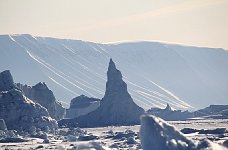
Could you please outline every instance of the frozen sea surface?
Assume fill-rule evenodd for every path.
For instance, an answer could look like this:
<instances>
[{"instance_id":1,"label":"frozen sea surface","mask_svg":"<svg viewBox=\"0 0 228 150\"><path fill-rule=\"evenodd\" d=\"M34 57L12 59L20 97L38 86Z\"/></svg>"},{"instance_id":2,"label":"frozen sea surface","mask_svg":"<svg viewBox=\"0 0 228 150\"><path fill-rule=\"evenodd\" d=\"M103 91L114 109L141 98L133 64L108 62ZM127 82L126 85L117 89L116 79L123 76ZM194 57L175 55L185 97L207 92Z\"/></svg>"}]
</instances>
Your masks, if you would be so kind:
<instances>
[{"instance_id":1,"label":"frozen sea surface","mask_svg":"<svg viewBox=\"0 0 228 150\"><path fill-rule=\"evenodd\" d=\"M27 142L15 143L0 143L0 149L60 149L142 149L139 137L139 133L140 125L136 125L134 126L113 126L98 128L83 128L82 131L86 133L82 136L78 135L70 136L72 129L65 128L63 129L59 129L56 134L50 133L52 132L47 133L49 142L45 143L43 139L39 138L23 137L28 140ZM224 128L228 129L228 119L220 119L218 120L201 120L179 121L173 121L167 122L173 125L180 130L184 128L201 129L209 129ZM228 133L222 134L200 134L198 132L190 134L185 134L186 136L194 141L197 141L201 139L208 139L216 143L222 144L226 140L228 140ZM75 136L78 139L74 139Z\"/></svg>"}]
</instances>

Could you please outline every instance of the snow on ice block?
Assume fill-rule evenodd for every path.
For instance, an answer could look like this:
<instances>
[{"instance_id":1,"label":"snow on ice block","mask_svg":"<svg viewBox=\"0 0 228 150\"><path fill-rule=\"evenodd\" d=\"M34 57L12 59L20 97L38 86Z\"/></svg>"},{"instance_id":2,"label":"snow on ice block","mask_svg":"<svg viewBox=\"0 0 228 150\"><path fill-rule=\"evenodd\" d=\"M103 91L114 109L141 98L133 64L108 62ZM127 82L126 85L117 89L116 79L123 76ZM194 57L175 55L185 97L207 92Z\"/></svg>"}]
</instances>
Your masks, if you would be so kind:
<instances>
[{"instance_id":1,"label":"snow on ice block","mask_svg":"<svg viewBox=\"0 0 228 150\"><path fill-rule=\"evenodd\" d=\"M141 118L140 139L143 150L204 150L208 149L213 150L221 150L225 149L225 148L215 143L205 140L201 141L197 144L187 138L174 127L174 126L170 125L163 120L157 117L150 115L146 114L148 115L142 115Z\"/></svg>"},{"instance_id":2,"label":"snow on ice block","mask_svg":"<svg viewBox=\"0 0 228 150\"><path fill-rule=\"evenodd\" d=\"M183 135L172 126L166 123L166 122L159 118L151 115L143 115L141 116L141 120L140 137L142 146L144 150L170 150L179 149L177 150L193 149L196 147L194 143Z\"/></svg>"}]
</instances>

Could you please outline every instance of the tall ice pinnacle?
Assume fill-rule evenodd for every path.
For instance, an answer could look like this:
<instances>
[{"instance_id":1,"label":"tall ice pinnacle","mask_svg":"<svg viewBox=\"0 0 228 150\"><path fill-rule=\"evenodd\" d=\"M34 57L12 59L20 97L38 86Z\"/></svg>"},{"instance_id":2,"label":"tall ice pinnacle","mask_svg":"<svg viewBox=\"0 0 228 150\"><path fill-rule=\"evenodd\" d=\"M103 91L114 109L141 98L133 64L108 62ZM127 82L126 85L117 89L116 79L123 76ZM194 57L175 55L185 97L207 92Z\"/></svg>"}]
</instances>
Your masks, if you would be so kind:
<instances>
[{"instance_id":1,"label":"tall ice pinnacle","mask_svg":"<svg viewBox=\"0 0 228 150\"><path fill-rule=\"evenodd\" d=\"M98 107L95 111L91 112L87 115L81 116L72 120L68 120L60 122L58 122L66 125L67 124L77 124L82 127L94 127L99 126L120 125L130 125L139 124L140 122L140 117L144 112L144 110L140 107L136 105L127 90L127 84L122 80L122 76L121 72L117 69L114 62L110 59L107 75L106 89L105 94L101 101L100 107Z\"/></svg>"},{"instance_id":2,"label":"tall ice pinnacle","mask_svg":"<svg viewBox=\"0 0 228 150\"><path fill-rule=\"evenodd\" d=\"M122 80L122 76L121 72L117 69L116 68L115 64L112 60L111 58L109 64L109 65L107 73L107 77L106 88L105 97L103 98L108 97L116 93L117 92L124 91L126 94L127 90L127 86L126 83Z\"/></svg>"}]
</instances>

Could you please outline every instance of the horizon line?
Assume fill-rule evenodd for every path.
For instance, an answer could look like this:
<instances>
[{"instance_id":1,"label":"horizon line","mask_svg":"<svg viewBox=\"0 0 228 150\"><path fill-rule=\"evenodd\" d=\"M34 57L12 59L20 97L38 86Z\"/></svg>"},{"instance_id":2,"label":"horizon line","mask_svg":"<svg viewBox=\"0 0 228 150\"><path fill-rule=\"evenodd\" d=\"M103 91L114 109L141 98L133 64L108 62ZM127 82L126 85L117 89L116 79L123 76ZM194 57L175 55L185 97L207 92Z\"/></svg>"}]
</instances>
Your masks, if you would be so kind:
<instances>
[{"instance_id":1,"label":"horizon line","mask_svg":"<svg viewBox=\"0 0 228 150\"><path fill-rule=\"evenodd\" d=\"M27 33L19 33L11 34L7 34L3 33L5 34L0 34L0 36L21 36L25 35L33 37L35 40L37 37L42 38L49 38L65 40L72 40L86 42L94 43L99 44L109 45L109 44L113 45L117 45L131 43L137 43L144 42L153 43L157 43L171 45L181 46L188 47L207 48L220 49L227 51L228 51L228 49L227 49L220 47L215 47L203 46L190 44L177 42L173 42L158 40L146 40L142 39L138 40L124 40L105 42L99 42L87 40L74 38L66 38L62 37L46 36L35 35Z\"/></svg>"}]
</instances>

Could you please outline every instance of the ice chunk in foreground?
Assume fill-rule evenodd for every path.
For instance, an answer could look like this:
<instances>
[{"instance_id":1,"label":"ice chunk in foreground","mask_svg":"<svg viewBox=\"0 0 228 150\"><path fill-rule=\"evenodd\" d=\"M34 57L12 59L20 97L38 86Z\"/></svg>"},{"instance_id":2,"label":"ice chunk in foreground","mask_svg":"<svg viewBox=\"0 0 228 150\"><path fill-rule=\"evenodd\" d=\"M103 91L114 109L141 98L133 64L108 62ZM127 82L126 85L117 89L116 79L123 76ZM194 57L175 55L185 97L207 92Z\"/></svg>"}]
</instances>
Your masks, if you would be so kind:
<instances>
[{"instance_id":1,"label":"ice chunk in foreground","mask_svg":"<svg viewBox=\"0 0 228 150\"><path fill-rule=\"evenodd\" d=\"M194 143L194 142L187 138L174 127L170 125L163 120L157 117L150 115L143 115L142 114L141 119L140 138L142 147L145 150L203 150L207 149L214 150L219 150L226 149L216 144L209 141L203 141L198 144Z\"/></svg>"},{"instance_id":2,"label":"ice chunk in foreground","mask_svg":"<svg viewBox=\"0 0 228 150\"><path fill-rule=\"evenodd\" d=\"M142 146L144 150L153 150L151 149L158 150L168 150L179 149L183 150L188 149L193 149L196 147L194 143L190 140L188 139L184 136L172 126L166 123L166 122L159 118L151 115L143 115L142 117L141 115L141 120L140 137Z\"/></svg>"}]
</instances>

